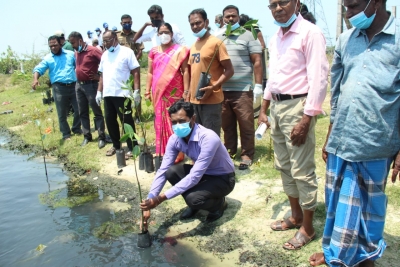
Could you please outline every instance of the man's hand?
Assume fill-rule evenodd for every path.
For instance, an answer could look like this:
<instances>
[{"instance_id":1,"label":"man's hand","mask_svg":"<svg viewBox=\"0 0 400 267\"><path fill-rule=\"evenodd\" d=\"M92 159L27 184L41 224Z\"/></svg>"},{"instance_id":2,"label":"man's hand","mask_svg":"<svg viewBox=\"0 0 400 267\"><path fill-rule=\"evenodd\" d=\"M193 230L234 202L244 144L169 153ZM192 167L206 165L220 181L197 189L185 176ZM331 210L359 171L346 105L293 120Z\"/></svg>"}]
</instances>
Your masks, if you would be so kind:
<instances>
[{"instance_id":1,"label":"man's hand","mask_svg":"<svg viewBox=\"0 0 400 267\"><path fill-rule=\"evenodd\" d=\"M395 183L396 179L397 178L400 171L400 150L397 154L397 155L393 164L392 179L392 183ZM400 178L399 179L400 181Z\"/></svg>"},{"instance_id":2,"label":"man's hand","mask_svg":"<svg viewBox=\"0 0 400 267\"><path fill-rule=\"evenodd\" d=\"M159 196L144 200L140 203L140 208L144 211L150 210L156 207L162 202L160 197Z\"/></svg>"},{"instance_id":3,"label":"man's hand","mask_svg":"<svg viewBox=\"0 0 400 267\"><path fill-rule=\"evenodd\" d=\"M260 84L255 84L253 92L253 102L256 103L258 96L259 98L262 94L263 95L262 85Z\"/></svg>"},{"instance_id":4,"label":"man's hand","mask_svg":"<svg viewBox=\"0 0 400 267\"><path fill-rule=\"evenodd\" d=\"M135 89L133 92L132 97L135 103L135 107L139 106L141 101L140 91L139 89Z\"/></svg>"},{"instance_id":5,"label":"man's hand","mask_svg":"<svg viewBox=\"0 0 400 267\"><path fill-rule=\"evenodd\" d=\"M214 90L215 90L215 86L211 85L209 86L207 86L200 89L200 91L205 91L204 95L203 96L200 100L204 100L210 97Z\"/></svg>"},{"instance_id":6,"label":"man's hand","mask_svg":"<svg viewBox=\"0 0 400 267\"><path fill-rule=\"evenodd\" d=\"M312 117L304 114L300 122L296 124L291 132L291 136L290 136L292 143L292 145L296 146L300 146L304 144L306 141L307 136L309 129Z\"/></svg>"},{"instance_id":7,"label":"man's hand","mask_svg":"<svg viewBox=\"0 0 400 267\"><path fill-rule=\"evenodd\" d=\"M147 210L143 212L143 229L140 230L147 231L148 229L148 221L151 215L151 214L150 210Z\"/></svg>"},{"instance_id":8,"label":"man's hand","mask_svg":"<svg viewBox=\"0 0 400 267\"><path fill-rule=\"evenodd\" d=\"M93 73L92 71L89 75L89 78L92 80L94 80L98 81L100 79L100 75L97 73Z\"/></svg>"},{"instance_id":9,"label":"man's hand","mask_svg":"<svg viewBox=\"0 0 400 267\"><path fill-rule=\"evenodd\" d=\"M34 80L32 84L32 89L35 90L36 90L36 87L39 86L40 86L39 81L38 80Z\"/></svg>"},{"instance_id":10,"label":"man's hand","mask_svg":"<svg viewBox=\"0 0 400 267\"><path fill-rule=\"evenodd\" d=\"M97 92L96 96L95 100L96 98L96 103L100 106L102 99L102 92L98 91Z\"/></svg>"},{"instance_id":11,"label":"man's hand","mask_svg":"<svg viewBox=\"0 0 400 267\"><path fill-rule=\"evenodd\" d=\"M265 123L269 129L270 127L270 123L268 119L268 117L265 113L261 113L260 111L258 119L258 125L262 124L260 123Z\"/></svg>"},{"instance_id":12,"label":"man's hand","mask_svg":"<svg viewBox=\"0 0 400 267\"><path fill-rule=\"evenodd\" d=\"M154 27L152 24L151 20L150 22L147 22L144 24L147 28L147 26L151 26Z\"/></svg>"}]
</instances>

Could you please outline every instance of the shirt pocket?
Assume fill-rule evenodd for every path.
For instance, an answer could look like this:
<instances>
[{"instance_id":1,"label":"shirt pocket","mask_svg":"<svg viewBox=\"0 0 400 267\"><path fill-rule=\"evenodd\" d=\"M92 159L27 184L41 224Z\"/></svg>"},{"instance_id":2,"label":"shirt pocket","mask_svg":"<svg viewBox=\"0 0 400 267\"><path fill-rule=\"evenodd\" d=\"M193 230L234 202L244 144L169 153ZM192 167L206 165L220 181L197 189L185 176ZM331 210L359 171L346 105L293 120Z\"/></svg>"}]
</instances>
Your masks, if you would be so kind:
<instances>
[{"instance_id":1,"label":"shirt pocket","mask_svg":"<svg viewBox=\"0 0 400 267\"><path fill-rule=\"evenodd\" d=\"M377 85L376 89L381 93L386 94L400 93L400 86L398 86L400 82L400 67L381 60L377 60L374 67L374 73L373 77L375 78L372 82ZM378 83L375 81L379 81Z\"/></svg>"},{"instance_id":2,"label":"shirt pocket","mask_svg":"<svg viewBox=\"0 0 400 267\"><path fill-rule=\"evenodd\" d=\"M288 75L293 77L293 73L297 73L299 72L299 68L300 66L305 64L305 57L303 52L295 48L288 48L283 55L282 53L278 59L278 60L280 67L280 71L284 76Z\"/></svg>"}]
</instances>

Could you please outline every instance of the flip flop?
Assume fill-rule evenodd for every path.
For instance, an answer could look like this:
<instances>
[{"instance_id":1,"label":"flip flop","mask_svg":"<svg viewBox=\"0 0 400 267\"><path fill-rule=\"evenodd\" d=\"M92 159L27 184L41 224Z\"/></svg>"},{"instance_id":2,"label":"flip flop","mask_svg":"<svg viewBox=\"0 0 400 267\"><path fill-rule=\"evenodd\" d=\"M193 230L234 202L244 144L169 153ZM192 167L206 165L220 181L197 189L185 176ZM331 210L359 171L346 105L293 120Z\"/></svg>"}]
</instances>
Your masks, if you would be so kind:
<instances>
[{"instance_id":1,"label":"flip flop","mask_svg":"<svg viewBox=\"0 0 400 267\"><path fill-rule=\"evenodd\" d=\"M131 158L132 158L133 154L132 155L132 151L128 151L125 155L125 159L127 160Z\"/></svg>"},{"instance_id":2,"label":"flip flop","mask_svg":"<svg viewBox=\"0 0 400 267\"><path fill-rule=\"evenodd\" d=\"M311 241L315 239L316 235L315 233L310 237L307 236L303 234L299 231L297 231L294 237L293 237L285 243L288 243L293 246L293 248L289 246L283 245L283 248L287 250L296 250L300 249L304 246L311 242Z\"/></svg>"},{"instance_id":3,"label":"flip flop","mask_svg":"<svg viewBox=\"0 0 400 267\"><path fill-rule=\"evenodd\" d=\"M247 160L242 159L239 166L239 170L243 170L248 169L248 167L252 164L252 160L248 159L245 159Z\"/></svg>"},{"instance_id":4,"label":"flip flop","mask_svg":"<svg viewBox=\"0 0 400 267\"><path fill-rule=\"evenodd\" d=\"M115 154L116 152L116 151L115 147L111 147L110 149L106 151L106 156L111 156Z\"/></svg>"},{"instance_id":5,"label":"flip flop","mask_svg":"<svg viewBox=\"0 0 400 267\"><path fill-rule=\"evenodd\" d=\"M301 223L300 225L296 225L291 222L289 218L287 218L283 220L278 220L272 223L271 222L270 228L275 231L284 231L294 229L299 229L301 227ZM286 226L286 228L283 228L282 223L285 222Z\"/></svg>"}]
</instances>

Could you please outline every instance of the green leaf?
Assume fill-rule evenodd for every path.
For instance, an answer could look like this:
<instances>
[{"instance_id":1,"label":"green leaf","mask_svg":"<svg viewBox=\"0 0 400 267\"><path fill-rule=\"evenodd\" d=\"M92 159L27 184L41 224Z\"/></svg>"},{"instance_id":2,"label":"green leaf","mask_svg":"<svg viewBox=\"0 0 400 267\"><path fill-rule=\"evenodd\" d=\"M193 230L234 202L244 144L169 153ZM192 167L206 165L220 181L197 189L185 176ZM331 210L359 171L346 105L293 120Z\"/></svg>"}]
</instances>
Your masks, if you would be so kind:
<instances>
[{"instance_id":1,"label":"green leaf","mask_svg":"<svg viewBox=\"0 0 400 267\"><path fill-rule=\"evenodd\" d=\"M127 111L126 110L124 114L131 114L133 112L130 110Z\"/></svg>"},{"instance_id":2,"label":"green leaf","mask_svg":"<svg viewBox=\"0 0 400 267\"><path fill-rule=\"evenodd\" d=\"M246 32L247 31L243 28L241 27L235 30L236 31L231 32L231 35L238 36Z\"/></svg>"},{"instance_id":3,"label":"green leaf","mask_svg":"<svg viewBox=\"0 0 400 267\"><path fill-rule=\"evenodd\" d=\"M40 121L39 120L35 120L35 124L39 127L40 125Z\"/></svg>"},{"instance_id":4,"label":"green leaf","mask_svg":"<svg viewBox=\"0 0 400 267\"><path fill-rule=\"evenodd\" d=\"M124 103L124 107L126 108L127 107L130 100L129 98L125 98Z\"/></svg>"},{"instance_id":5,"label":"green leaf","mask_svg":"<svg viewBox=\"0 0 400 267\"><path fill-rule=\"evenodd\" d=\"M251 31L254 39L257 40L258 36L256 35L258 35L253 26L251 26Z\"/></svg>"},{"instance_id":6,"label":"green leaf","mask_svg":"<svg viewBox=\"0 0 400 267\"><path fill-rule=\"evenodd\" d=\"M177 89L176 87L171 91L170 96L175 96Z\"/></svg>"},{"instance_id":7,"label":"green leaf","mask_svg":"<svg viewBox=\"0 0 400 267\"><path fill-rule=\"evenodd\" d=\"M129 133L125 133L120 139L119 141L122 142L126 142L130 137Z\"/></svg>"},{"instance_id":8,"label":"green leaf","mask_svg":"<svg viewBox=\"0 0 400 267\"><path fill-rule=\"evenodd\" d=\"M231 34L231 27L232 27L231 23L229 23L226 28L226 33L225 31L226 36L232 35Z\"/></svg>"},{"instance_id":9,"label":"green leaf","mask_svg":"<svg viewBox=\"0 0 400 267\"><path fill-rule=\"evenodd\" d=\"M122 113L124 113L123 109L120 107L119 106L119 111Z\"/></svg>"},{"instance_id":10,"label":"green leaf","mask_svg":"<svg viewBox=\"0 0 400 267\"><path fill-rule=\"evenodd\" d=\"M258 26L258 20L250 20L246 22L243 26L245 28L252 26Z\"/></svg>"},{"instance_id":11,"label":"green leaf","mask_svg":"<svg viewBox=\"0 0 400 267\"><path fill-rule=\"evenodd\" d=\"M43 141L46 137L46 134L43 134L41 138Z\"/></svg>"},{"instance_id":12,"label":"green leaf","mask_svg":"<svg viewBox=\"0 0 400 267\"><path fill-rule=\"evenodd\" d=\"M137 144L133 149L132 151L132 155L135 160L140 154L140 148Z\"/></svg>"},{"instance_id":13,"label":"green leaf","mask_svg":"<svg viewBox=\"0 0 400 267\"><path fill-rule=\"evenodd\" d=\"M145 141L146 140L142 137L138 139L137 140L138 144L140 145L144 145Z\"/></svg>"},{"instance_id":14,"label":"green leaf","mask_svg":"<svg viewBox=\"0 0 400 267\"><path fill-rule=\"evenodd\" d=\"M126 123L124 123L124 129L127 134L128 132L128 134L133 136L134 135L134 131L132 127L132 126Z\"/></svg>"},{"instance_id":15,"label":"green leaf","mask_svg":"<svg viewBox=\"0 0 400 267\"><path fill-rule=\"evenodd\" d=\"M133 131L133 135L135 139L135 140L139 140L141 138L134 132Z\"/></svg>"},{"instance_id":16,"label":"green leaf","mask_svg":"<svg viewBox=\"0 0 400 267\"><path fill-rule=\"evenodd\" d=\"M145 103L147 107L151 106L151 102L148 98L147 100L146 98Z\"/></svg>"}]
</instances>

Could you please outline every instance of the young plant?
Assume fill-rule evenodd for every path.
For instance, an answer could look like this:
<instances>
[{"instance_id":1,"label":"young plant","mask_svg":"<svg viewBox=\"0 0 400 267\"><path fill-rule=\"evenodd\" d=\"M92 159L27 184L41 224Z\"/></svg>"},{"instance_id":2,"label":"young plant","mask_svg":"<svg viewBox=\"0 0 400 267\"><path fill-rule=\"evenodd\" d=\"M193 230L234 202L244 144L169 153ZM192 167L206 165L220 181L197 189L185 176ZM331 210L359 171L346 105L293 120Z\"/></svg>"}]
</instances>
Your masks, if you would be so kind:
<instances>
[{"instance_id":1,"label":"young plant","mask_svg":"<svg viewBox=\"0 0 400 267\"><path fill-rule=\"evenodd\" d=\"M41 128L41 124L40 120L36 119L35 122L36 125L38 129L40 137L40 140L42 145L43 159L45 169L45 173L47 180L48 178L47 167L45 157L45 150L44 141L47 135L51 133L51 128L49 127L44 130L44 132L43 134Z\"/></svg>"}]
</instances>

